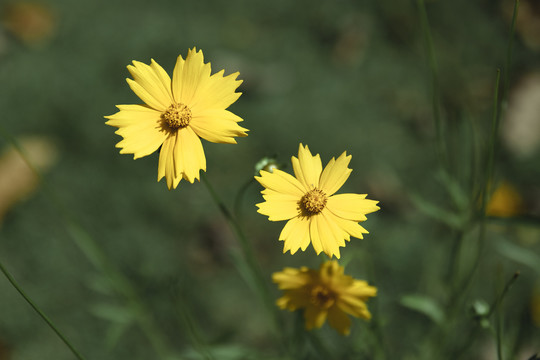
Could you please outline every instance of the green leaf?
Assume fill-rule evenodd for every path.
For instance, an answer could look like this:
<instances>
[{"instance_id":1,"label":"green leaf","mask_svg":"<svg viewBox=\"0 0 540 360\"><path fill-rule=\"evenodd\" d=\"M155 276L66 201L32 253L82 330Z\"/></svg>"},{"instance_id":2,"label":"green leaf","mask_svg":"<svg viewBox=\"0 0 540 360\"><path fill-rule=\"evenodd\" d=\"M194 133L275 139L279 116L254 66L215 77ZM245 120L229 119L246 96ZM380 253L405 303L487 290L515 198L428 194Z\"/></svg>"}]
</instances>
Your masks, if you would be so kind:
<instances>
[{"instance_id":1,"label":"green leaf","mask_svg":"<svg viewBox=\"0 0 540 360\"><path fill-rule=\"evenodd\" d=\"M115 323L130 324L134 322L135 318L131 311L121 306L109 304L99 304L92 306L90 310L92 314L98 317Z\"/></svg>"},{"instance_id":2,"label":"green leaf","mask_svg":"<svg viewBox=\"0 0 540 360\"><path fill-rule=\"evenodd\" d=\"M132 324L128 323L115 323L111 324L107 331L106 340L106 345L108 349L113 349L118 343L121 337L130 326Z\"/></svg>"},{"instance_id":3,"label":"green leaf","mask_svg":"<svg viewBox=\"0 0 540 360\"><path fill-rule=\"evenodd\" d=\"M401 305L410 309L414 310L427 316L437 324L441 324L444 320L444 313L439 304L432 298L424 295L416 294L404 295L400 300Z\"/></svg>"},{"instance_id":4,"label":"green leaf","mask_svg":"<svg viewBox=\"0 0 540 360\"><path fill-rule=\"evenodd\" d=\"M445 188L454 203L460 211L465 211L469 204L469 200L467 194L463 190L460 184L448 174L448 172L440 170L436 175L436 178L440 181Z\"/></svg>"},{"instance_id":5,"label":"green leaf","mask_svg":"<svg viewBox=\"0 0 540 360\"><path fill-rule=\"evenodd\" d=\"M505 257L509 259L522 264L528 266L536 271L540 274L540 257L531 250L507 241L501 240L496 244L496 248L499 253Z\"/></svg>"},{"instance_id":6,"label":"green leaf","mask_svg":"<svg viewBox=\"0 0 540 360\"><path fill-rule=\"evenodd\" d=\"M411 200L418 209L420 211L426 215L431 217L447 225L452 228L458 229L462 228L464 224L464 220L454 213L446 210L423 198L417 194L412 193L410 196Z\"/></svg>"}]
</instances>

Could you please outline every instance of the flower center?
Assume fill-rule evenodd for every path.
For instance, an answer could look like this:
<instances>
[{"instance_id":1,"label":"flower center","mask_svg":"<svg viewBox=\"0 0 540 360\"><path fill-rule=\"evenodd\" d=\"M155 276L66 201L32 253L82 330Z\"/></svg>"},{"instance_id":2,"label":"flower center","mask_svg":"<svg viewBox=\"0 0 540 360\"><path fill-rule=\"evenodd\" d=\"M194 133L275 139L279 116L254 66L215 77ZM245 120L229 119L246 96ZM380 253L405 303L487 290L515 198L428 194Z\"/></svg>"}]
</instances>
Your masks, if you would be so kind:
<instances>
[{"instance_id":1,"label":"flower center","mask_svg":"<svg viewBox=\"0 0 540 360\"><path fill-rule=\"evenodd\" d=\"M335 295L327 288L321 285L317 285L311 289L310 300L312 304L318 307L325 308L329 308L334 304L335 300Z\"/></svg>"},{"instance_id":2,"label":"flower center","mask_svg":"<svg viewBox=\"0 0 540 360\"><path fill-rule=\"evenodd\" d=\"M192 118L192 114L190 109L185 105L181 103L176 103L168 107L166 111L162 113L162 118L171 129L176 129L186 127L190 122Z\"/></svg>"},{"instance_id":3,"label":"flower center","mask_svg":"<svg viewBox=\"0 0 540 360\"><path fill-rule=\"evenodd\" d=\"M308 192L301 198L300 203L300 207L302 211L305 215L314 215L320 213L324 208L327 202L327 197L325 193L321 190L317 189L313 189Z\"/></svg>"}]
</instances>

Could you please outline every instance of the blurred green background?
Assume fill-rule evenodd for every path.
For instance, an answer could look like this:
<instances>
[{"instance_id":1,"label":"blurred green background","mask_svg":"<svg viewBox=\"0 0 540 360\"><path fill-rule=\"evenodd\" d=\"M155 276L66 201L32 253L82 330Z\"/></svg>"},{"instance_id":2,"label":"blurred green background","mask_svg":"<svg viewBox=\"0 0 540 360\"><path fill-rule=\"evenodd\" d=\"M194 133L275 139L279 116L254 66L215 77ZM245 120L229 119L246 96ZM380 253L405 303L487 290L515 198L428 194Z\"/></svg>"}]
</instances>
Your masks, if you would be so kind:
<instances>
[{"instance_id":1,"label":"blurred green background","mask_svg":"<svg viewBox=\"0 0 540 360\"><path fill-rule=\"evenodd\" d=\"M177 56L194 46L203 50L214 71L240 72L242 97L229 109L243 118L250 134L233 145L204 143L209 179L230 206L238 190L254 176L254 164L264 156L277 155L278 161L289 164L301 141L326 162L346 150L352 157L353 173L340 192L364 193L380 202L381 210L369 216L364 226L371 232L362 240L354 239L341 251L347 273L377 285L380 295L367 305L378 316L385 336L388 359L418 359L435 350L422 342L434 327L429 317L400 304L405 294L423 294L445 309L445 279L454 232L447 217L429 207L459 213L438 174L429 69L415 1L198 1L69 1L12 2L0 1L0 115L2 129L19 140L37 136L46 148L37 147L36 156L45 156L44 179L59 201L129 279L133 281L174 350L184 358L199 359L181 319L180 305L189 311L217 359L280 359L263 307L230 262L229 249L237 247L235 238L202 184L181 182L177 190L168 191L165 182L156 183L158 154L133 161L131 155L121 155L114 146L120 139L102 117L116 112L114 105L140 102L126 84L127 66L133 59L148 63L152 57L171 74ZM89 359L153 359L158 358L142 333L122 311L122 301L74 243L54 202L42 186L31 186L12 199L29 175L1 160L0 177L12 178L1 191L0 259L32 297ZM492 301L499 288L517 269L522 274L505 299L505 344L523 360L540 350L539 311L539 262L540 168L540 6L532 0L522 1L511 70L509 104L504 113L496 169L496 181L512 183L518 204L512 218L488 225L487 246L466 301ZM463 192L468 194L473 164L484 166L482 158L470 161L488 142L496 71L504 66L513 1L428 1L427 6L438 64L444 129L452 161L450 167ZM2 277L0 281L0 359L73 359L73 355ZM311 247L304 253L282 255L283 244L276 240L284 223L272 223L257 213L254 204L261 201L259 184L251 184L244 197L242 222L267 278L285 266L318 266L320 260ZM355 320L351 337L342 338L326 325L318 333L336 359L372 359L373 324ZM493 340L489 331L481 330L465 359L495 359ZM449 324L448 343L459 349L467 335L455 329L474 327L474 318L464 311L461 322ZM465 252L474 252L477 234L466 238ZM283 312L287 324L294 324L295 315ZM305 358L318 358L309 349ZM4 137L0 143L6 150L9 144Z\"/></svg>"}]
</instances>

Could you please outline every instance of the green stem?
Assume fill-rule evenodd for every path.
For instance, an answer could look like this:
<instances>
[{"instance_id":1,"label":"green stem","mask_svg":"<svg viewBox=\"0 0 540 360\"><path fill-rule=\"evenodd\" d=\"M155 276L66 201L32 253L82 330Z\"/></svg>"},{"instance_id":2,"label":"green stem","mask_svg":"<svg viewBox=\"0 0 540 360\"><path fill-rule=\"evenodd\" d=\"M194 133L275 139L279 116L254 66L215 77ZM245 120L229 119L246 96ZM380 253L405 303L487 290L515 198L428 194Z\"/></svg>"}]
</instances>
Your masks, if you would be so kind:
<instances>
[{"instance_id":1,"label":"green stem","mask_svg":"<svg viewBox=\"0 0 540 360\"><path fill-rule=\"evenodd\" d=\"M281 327L281 320L274 302L274 300L268 288L264 277L256 259L253 249L237 220L229 210L211 184L203 171L201 179L217 206L236 235L240 245L243 255L243 259L247 268L251 273L254 284L251 284L257 291L268 312L273 318L277 331L280 332ZM238 268L244 267L244 264L239 264L240 257L233 257Z\"/></svg>"},{"instance_id":2,"label":"green stem","mask_svg":"<svg viewBox=\"0 0 540 360\"><path fill-rule=\"evenodd\" d=\"M439 87L437 63L433 46L433 42L424 0L417 0L417 4L421 26L424 37L431 77L432 103L432 108L435 126L437 145L437 151L440 162L445 170L448 170L449 165L446 150L446 146L444 141L442 123L440 111L440 92Z\"/></svg>"},{"instance_id":3,"label":"green stem","mask_svg":"<svg viewBox=\"0 0 540 360\"><path fill-rule=\"evenodd\" d=\"M175 291L171 294L175 304L179 304L175 307L178 316L179 316L191 338L191 342L192 342L195 348L205 360L215 360L214 356L213 356L208 347L206 341L202 337L198 328L190 313L186 310L187 307L181 295Z\"/></svg>"},{"instance_id":4,"label":"green stem","mask_svg":"<svg viewBox=\"0 0 540 360\"><path fill-rule=\"evenodd\" d=\"M234 201L234 215L236 219L241 219L242 216L241 212L242 202L244 196L248 188L255 182L255 178L252 178L244 184L240 189L237 194Z\"/></svg>"},{"instance_id":5,"label":"green stem","mask_svg":"<svg viewBox=\"0 0 540 360\"><path fill-rule=\"evenodd\" d=\"M159 329L149 315L150 313L138 295L130 281L122 274L107 256L96 241L83 229L75 219L72 213L64 205L55 193L49 186L39 171L26 156L25 152L15 139L0 125L0 134L14 147L25 162L42 184L44 194L50 199L50 203L54 205L61 218L68 233L81 251L96 268L109 278L113 284L116 291L125 298L130 308L135 314L139 326L155 350L161 358L166 359L171 353L165 343L163 334L161 335Z\"/></svg>"},{"instance_id":6,"label":"green stem","mask_svg":"<svg viewBox=\"0 0 540 360\"><path fill-rule=\"evenodd\" d=\"M23 290L18 284L11 274L8 271L0 261L0 269L5 276L11 284L17 291L36 312L48 325L57 335L71 351L77 359L81 360L85 360L85 357L81 355L71 343L44 313L31 299Z\"/></svg>"},{"instance_id":7,"label":"green stem","mask_svg":"<svg viewBox=\"0 0 540 360\"><path fill-rule=\"evenodd\" d=\"M503 100L500 105L506 105L506 100L508 96L510 73L510 67L512 59L513 49L513 45L515 30L519 8L519 0L515 0L512 19L507 49L506 59L505 66L504 87Z\"/></svg>"},{"instance_id":8,"label":"green stem","mask_svg":"<svg viewBox=\"0 0 540 360\"><path fill-rule=\"evenodd\" d=\"M504 288L498 296L494 300L490 306L490 311L485 315L485 319L489 319L495 311L499 309L504 299L508 292L521 273L517 272L513 274L513 275L506 284ZM467 337L468 340L465 345L455 352L453 358L456 359L460 359L464 355L466 351L473 343L476 338L477 332L481 329L480 325L476 324ZM497 351L499 351L499 347L501 347L501 355L502 353L502 344L499 337L503 334L498 333L496 338L497 342Z\"/></svg>"},{"instance_id":9,"label":"green stem","mask_svg":"<svg viewBox=\"0 0 540 360\"><path fill-rule=\"evenodd\" d=\"M472 282L475 273L479 266L484 250L487 220L486 213L487 200L491 185L494 171L494 163L496 146L496 142L498 131L498 123L499 113L498 109L499 99L500 69L497 73L493 101L493 108L491 132L488 153L486 174L483 180L480 198L481 198L481 204L479 212L480 225L478 239L478 249L472 266L458 290L461 289L461 293L464 294Z\"/></svg>"}]
</instances>

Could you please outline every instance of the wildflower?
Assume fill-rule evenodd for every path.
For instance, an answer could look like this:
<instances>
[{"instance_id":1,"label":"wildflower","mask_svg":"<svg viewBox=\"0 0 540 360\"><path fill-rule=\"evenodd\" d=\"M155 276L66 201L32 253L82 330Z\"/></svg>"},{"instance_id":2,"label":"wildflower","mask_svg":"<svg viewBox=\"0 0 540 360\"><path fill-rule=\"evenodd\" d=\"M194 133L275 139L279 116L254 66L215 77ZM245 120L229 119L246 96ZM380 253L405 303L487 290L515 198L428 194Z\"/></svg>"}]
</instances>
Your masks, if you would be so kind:
<instances>
[{"instance_id":1,"label":"wildflower","mask_svg":"<svg viewBox=\"0 0 540 360\"><path fill-rule=\"evenodd\" d=\"M6 29L10 31L12 35L27 45L39 45L47 41L54 35L57 25L57 20L55 15L53 9L41 2L27 1L18 1L16 2L9 2L0 9L0 22Z\"/></svg>"},{"instance_id":2,"label":"wildflower","mask_svg":"<svg viewBox=\"0 0 540 360\"><path fill-rule=\"evenodd\" d=\"M327 317L330 326L337 330L342 335L350 334L351 319L347 314L368 320L372 317L366 305L367 298L376 296L377 291L375 287L368 285L366 281L355 279L348 275L344 275L344 268L334 260L323 263L318 271L305 267L297 268L286 268L281 272L273 273L273 282L278 284L280 290L284 290L284 295L275 302L280 308L292 311L299 309L304 309L305 327L309 330L322 327Z\"/></svg>"},{"instance_id":3,"label":"wildflower","mask_svg":"<svg viewBox=\"0 0 540 360\"><path fill-rule=\"evenodd\" d=\"M486 214L491 216L500 217L512 217L522 213L524 207L522 198L516 188L506 182L504 182L496 188L491 197L486 207Z\"/></svg>"},{"instance_id":4,"label":"wildflower","mask_svg":"<svg viewBox=\"0 0 540 360\"><path fill-rule=\"evenodd\" d=\"M537 288L533 294L531 300L530 309L531 307L531 315L533 322L534 323L536 327L540 327L540 289Z\"/></svg>"},{"instance_id":5,"label":"wildflower","mask_svg":"<svg viewBox=\"0 0 540 360\"><path fill-rule=\"evenodd\" d=\"M259 213L268 216L270 221L279 221L288 220L280 235L279 240L284 242L284 253L290 251L293 255L300 247L304 252L311 242L317 255L323 251L330 257L335 256L340 259L339 247L345 246L345 240L350 241L350 236L362 239L364 234L368 232L358 222L367 220L365 215L378 210L377 201L368 200L365 194L334 194L344 183L352 171L347 167L352 157L344 152L337 160L332 158L323 171L319 154L313 157L307 146L300 144L298 158L292 157L293 168L296 178L276 168L272 173L262 170L259 177L254 178L266 188L262 192L265 202L257 204Z\"/></svg>"},{"instance_id":6,"label":"wildflower","mask_svg":"<svg viewBox=\"0 0 540 360\"><path fill-rule=\"evenodd\" d=\"M174 69L172 80L162 67L152 59L150 65L135 61L127 67L134 79L126 79L130 87L145 104L137 105L118 105L119 112L107 118L106 124L120 128L115 132L125 138L115 146L121 148L120 153L134 154L134 159L146 156L160 148L158 171L158 181L165 177L169 189L176 188L182 177L192 183L200 177L200 170L206 171L206 159L200 138L217 143L236 143L234 137L246 136L248 130L236 124L243 120L226 109L240 97L241 93L234 92L243 81L237 80L238 72L224 77L223 70L211 76L211 63L204 63L203 52L194 48L189 51L185 60L179 55Z\"/></svg>"}]
</instances>

